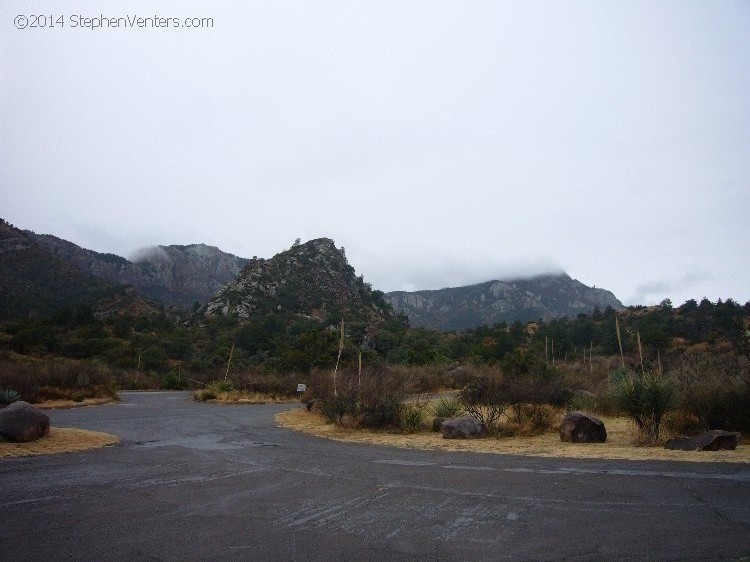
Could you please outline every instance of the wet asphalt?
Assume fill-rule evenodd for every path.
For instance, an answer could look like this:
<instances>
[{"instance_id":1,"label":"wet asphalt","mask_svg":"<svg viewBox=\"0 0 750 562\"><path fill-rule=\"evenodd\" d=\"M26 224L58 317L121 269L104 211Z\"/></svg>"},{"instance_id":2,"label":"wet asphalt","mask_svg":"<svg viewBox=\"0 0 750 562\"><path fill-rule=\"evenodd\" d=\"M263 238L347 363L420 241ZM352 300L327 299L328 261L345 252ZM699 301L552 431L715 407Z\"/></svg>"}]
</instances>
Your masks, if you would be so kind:
<instances>
[{"instance_id":1,"label":"wet asphalt","mask_svg":"<svg viewBox=\"0 0 750 562\"><path fill-rule=\"evenodd\" d=\"M273 415L290 405L222 406L192 402L187 392L123 393L119 404L49 412L53 425L109 432L122 438L118 446L81 453L0 460L0 560L506 560L739 560L750 555L750 465L555 459L410 450L327 441L276 427Z\"/></svg>"}]
</instances>

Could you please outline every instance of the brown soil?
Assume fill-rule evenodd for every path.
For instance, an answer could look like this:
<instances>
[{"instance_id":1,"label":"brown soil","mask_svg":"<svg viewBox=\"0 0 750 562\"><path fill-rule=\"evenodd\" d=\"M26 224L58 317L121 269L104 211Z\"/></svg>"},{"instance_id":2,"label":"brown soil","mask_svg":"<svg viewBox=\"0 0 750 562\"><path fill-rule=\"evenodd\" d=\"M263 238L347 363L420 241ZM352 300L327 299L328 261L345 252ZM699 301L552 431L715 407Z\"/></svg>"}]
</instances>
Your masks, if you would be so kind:
<instances>
[{"instance_id":1,"label":"brown soil","mask_svg":"<svg viewBox=\"0 0 750 562\"><path fill-rule=\"evenodd\" d=\"M734 451L698 452L674 451L656 447L633 447L633 430L631 424L623 418L602 418L607 428L608 438L605 444L577 444L561 442L558 433L549 433L537 436L490 438L471 440L445 440L439 433L427 432L412 434L391 433L383 431L370 431L345 428L329 423L323 416L299 408L278 413L275 418L279 425L315 436L341 441L374 444L416 449L458 451L494 454L507 454L548 457L587 458L641 460L674 460L696 462L735 462L750 463L750 447L742 444Z\"/></svg>"},{"instance_id":2,"label":"brown soil","mask_svg":"<svg viewBox=\"0 0 750 562\"><path fill-rule=\"evenodd\" d=\"M0 442L0 458L7 457L15 457L61 453L76 452L113 445L119 443L120 439L116 436L105 433L71 428L63 428L51 427L49 436L29 443L20 443Z\"/></svg>"}]
</instances>

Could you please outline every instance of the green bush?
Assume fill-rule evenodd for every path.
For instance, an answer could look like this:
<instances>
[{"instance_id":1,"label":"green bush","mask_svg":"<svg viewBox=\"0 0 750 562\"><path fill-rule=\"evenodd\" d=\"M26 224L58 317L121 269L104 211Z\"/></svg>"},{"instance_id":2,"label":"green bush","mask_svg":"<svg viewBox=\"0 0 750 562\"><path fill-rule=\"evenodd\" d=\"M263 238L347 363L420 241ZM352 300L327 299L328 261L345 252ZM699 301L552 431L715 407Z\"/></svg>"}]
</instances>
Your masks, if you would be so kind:
<instances>
[{"instance_id":1,"label":"green bush","mask_svg":"<svg viewBox=\"0 0 750 562\"><path fill-rule=\"evenodd\" d=\"M223 380L216 380L211 383L210 386L216 393L225 392L230 392L234 390L232 380L227 380L221 379Z\"/></svg>"}]
</instances>

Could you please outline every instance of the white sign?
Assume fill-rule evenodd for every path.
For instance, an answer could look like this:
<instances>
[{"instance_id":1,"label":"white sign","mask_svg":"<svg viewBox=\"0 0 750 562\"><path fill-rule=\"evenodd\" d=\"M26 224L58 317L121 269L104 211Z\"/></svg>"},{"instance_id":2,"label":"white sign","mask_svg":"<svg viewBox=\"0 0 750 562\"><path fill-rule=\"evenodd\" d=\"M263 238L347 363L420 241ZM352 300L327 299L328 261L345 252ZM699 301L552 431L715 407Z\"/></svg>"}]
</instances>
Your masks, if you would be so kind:
<instances>
[{"instance_id":1,"label":"white sign","mask_svg":"<svg viewBox=\"0 0 750 562\"><path fill-rule=\"evenodd\" d=\"M301 393L306 391L306 384L302 383L299 383L297 386L297 392L299 392Z\"/></svg>"}]
</instances>

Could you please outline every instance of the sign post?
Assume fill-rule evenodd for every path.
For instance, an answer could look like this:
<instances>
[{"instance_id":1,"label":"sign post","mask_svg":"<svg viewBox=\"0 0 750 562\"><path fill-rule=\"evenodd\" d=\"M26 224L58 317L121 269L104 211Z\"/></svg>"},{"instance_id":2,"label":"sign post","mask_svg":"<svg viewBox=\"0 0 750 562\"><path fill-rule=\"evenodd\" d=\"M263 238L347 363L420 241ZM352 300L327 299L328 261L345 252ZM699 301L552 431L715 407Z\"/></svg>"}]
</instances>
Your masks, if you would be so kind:
<instances>
[{"instance_id":1,"label":"sign post","mask_svg":"<svg viewBox=\"0 0 750 562\"><path fill-rule=\"evenodd\" d=\"M306 384L304 383L298 383L297 388L297 393L298 391L300 398L300 402L301 400L302 395L306 390Z\"/></svg>"}]
</instances>

